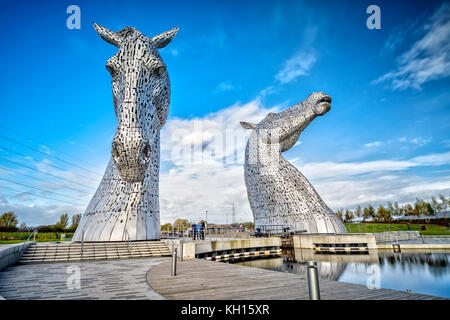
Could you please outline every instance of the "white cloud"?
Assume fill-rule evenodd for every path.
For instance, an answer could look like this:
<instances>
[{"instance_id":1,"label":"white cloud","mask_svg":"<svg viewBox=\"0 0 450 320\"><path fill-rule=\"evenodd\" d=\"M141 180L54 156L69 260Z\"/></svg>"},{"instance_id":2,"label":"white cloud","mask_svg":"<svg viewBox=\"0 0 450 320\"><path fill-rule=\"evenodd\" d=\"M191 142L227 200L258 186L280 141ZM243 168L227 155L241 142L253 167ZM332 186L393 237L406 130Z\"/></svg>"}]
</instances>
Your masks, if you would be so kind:
<instances>
[{"instance_id":1,"label":"white cloud","mask_svg":"<svg viewBox=\"0 0 450 320\"><path fill-rule=\"evenodd\" d=\"M160 198L161 222L173 222L176 218L183 217L194 220L205 217L205 210L208 210L208 221L223 223L227 221L231 222L231 204L235 202L236 210L236 220L243 221L252 221L252 216L248 202L243 172L244 152L247 139L251 131L242 128L238 122L243 121L258 123L269 112L278 112L280 107L265 108L259 98L244 104L238 103L203 118L185 119L173 118L168 121L161 133L161 160L170 164L171 168L166 172L162 172L160 176Z\"/></svg>"},{"instance_id":2,"label":"white cloud","mask_svg":"<svg viewBox=\"0 0 450 320\"><path fill-rule=\"evenodd\" d=\"M407 160L380 160L360 162L356 162L338 163L329 161L316 163L312 162L308 163L303 163L299 161L293 163L298 166L302 172L309 178L314 179L328 178L343 177L347 177L364 174L407 170L415 167L424 166L437 166L450 164L450 152L433 154L415 157Z\"/></svg>"},{"instance_id":3,"label":"white cloud","mask_svg":"<svg viewBox=\"0 0 450 320\"><path fill-rule=\"evenodd\" d=\"M238 89L240 89L240 87L237 87L233 85L230 81L226 81L219 83L216 88L215 87L214 93L218 93L223 92L230 91Z\"/></svg>"},{"instance_id":4,"label":"white cloud","mask_svg":"<svg viewBox=\"0 0 450 320\"><path fill-rule=\"evenodd\" d=\"M286 61L283 68L281 69L275 77L276 80L283 84L291 82L301 76L307 75L315 63L317 59L316 54L311 50L309 51L300 51Z\"/></svg>"},{"instance_id":5,"label":"white cloud","mask_svg":"<svg viewBox=\"0 0 450 320\"><path fill-rule=\"evenodd\" d=\"M399 59L395 70L389 72L372 82L374 84L385 82L389 82L394 90L403 90L409 88L421 89L422 85L429 81L446 77L450 75L450 35L450 4L445 2L438 8L425 24L421 26L423 35L419 40L414 43L410 49L402 54Z\"/></svg>"},{"instance_id":6,"label":"white cloud","mask_svg":"<svg viewBox=\"0 0 450 320\"><path fill-rule=\"evenodd\" d=\"M377 147L381 145L381 142L377 141L373 141L375 142L368 143L363 146L370 148Z\"/></svg>"},{"instance_id":7,"label":"white cloud","mask_svg":"<svg viewBox=\"0 0 450 320\"><path fill-rule=\"evenodd\" d=\"M250 131L240 127L239 121L258 123L269 111L278 112L281 107L266 108L258 98L245 104L236 104L202 118L186 119L170 119L162 131L162 160L170 165L170 169L161 173L160 182L161 222L172 222L177 218L182 217L193 220L204 218L207 209L209 222L225 223L231 212L231 202L236 204L238 221L252 220L252 214L248 202L243 170L245 146ZM304 162L301 158L287 159L292 163L310 180L327 203L334 209L370 203L374 205L388 201L397 201L401 202L412 201L418 196L423 197L441 192L450 191L450 177L428 178L411 174L408 170L418 167L430 167L450 164L450 152L445 153L429 154L403 160L383 159L377 160L339 163L330 161L322 162ZM186 154L179 153L182 149Z\"/></svg>"}]
</instances>

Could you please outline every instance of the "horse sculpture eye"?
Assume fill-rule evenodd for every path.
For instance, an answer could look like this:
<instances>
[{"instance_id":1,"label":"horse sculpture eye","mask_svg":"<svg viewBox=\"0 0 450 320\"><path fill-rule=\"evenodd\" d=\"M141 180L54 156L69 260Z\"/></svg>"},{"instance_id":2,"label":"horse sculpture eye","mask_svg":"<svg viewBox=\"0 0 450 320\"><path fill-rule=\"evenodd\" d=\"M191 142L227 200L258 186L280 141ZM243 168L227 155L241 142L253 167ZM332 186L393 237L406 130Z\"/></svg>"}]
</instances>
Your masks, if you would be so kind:
<instances>
[{"instance_id":1,"label":"horse sculpture eye","mask_svg":"<svg viewBox=\"0 0 450 320\"><path fill-rule=\"evenodd\" d=\"M109 72L112 77L114 77L116 74L116 70L113 66L109 65L106 65L106 68L108 72Z\"/></svg>"},{"instance_id":2,"label":"horse sculpture eye","mask_svg":"<svg viewBox=\"0 0 450 320\"><path fill-rule=\"evenodd\" d=\"M162 76L165 72L165 70L166 70L164 66L160 66L156 68L156 73L158 76Z\"/></svg>"}]
</instances>

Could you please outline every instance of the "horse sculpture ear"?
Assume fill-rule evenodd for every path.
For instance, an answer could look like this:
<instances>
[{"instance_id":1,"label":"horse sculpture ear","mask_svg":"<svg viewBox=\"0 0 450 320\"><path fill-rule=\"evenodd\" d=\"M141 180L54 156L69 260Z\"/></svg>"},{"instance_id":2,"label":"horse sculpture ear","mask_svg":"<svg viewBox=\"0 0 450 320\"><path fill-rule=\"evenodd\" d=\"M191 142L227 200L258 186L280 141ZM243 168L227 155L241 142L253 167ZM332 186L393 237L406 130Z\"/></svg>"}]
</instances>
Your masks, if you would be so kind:
<instances>
[{"instance_id":1,"label":"horse sculpture ear","mask_svg":"<svg viewBox=\"0 0 450 320\"><path fill-rule=\"evenodd\" d=\"M121 41L122 43L122 38L119 34L101 26L95 23L93 23L94 28L96 31L101 37L104 40L111 44L115 45L116 47L120 47Z\"/></svg>"},{"instance_id":2,"label":"horse sculpture ear","mask_svg":"<svg viewBox=\"0 0 450 320\"><path fill-rule=\"evenodd\" d=\"M179 29L179 26L168 31L162 33L156 36L151 39L157 48L163 48L166 46L167 46L177 33Z\"/></svg>"},{"instance_id":3,"label":"horse sculpture ear","mask_svg":"<svg viewBox=\"0 0 450 320\"><path fill-rule=\"evenodd\" d=\"M241 121L240 123L243 128L248 129L256 129L256 125L248 122Z\"/></svg>"}]
</instances>

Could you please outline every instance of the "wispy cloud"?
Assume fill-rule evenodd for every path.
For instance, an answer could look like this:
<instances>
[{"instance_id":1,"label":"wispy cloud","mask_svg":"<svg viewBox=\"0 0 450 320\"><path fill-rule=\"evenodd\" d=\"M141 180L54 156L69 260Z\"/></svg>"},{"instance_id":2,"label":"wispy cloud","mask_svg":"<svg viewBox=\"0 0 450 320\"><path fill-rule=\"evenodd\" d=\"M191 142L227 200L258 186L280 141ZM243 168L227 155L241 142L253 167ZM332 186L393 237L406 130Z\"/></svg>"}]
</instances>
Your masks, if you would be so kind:
<instances>
[{"instance_id":1,"label":"wispy cloud","mask_svg":"<svg viewBox=\"0 0 450 320\"><path fill-rule=\"evenodd\" d=\"M317 56L313 50L306 51L300 50L285 62L283 68L276 74L275 79L282 84L289 83L296 80L298 77L308 75L310 70L317 61Z\"/></svg>"},{"instance_id":2,"label":"wispy cloud","mask_svg":"<svg viewBox=\"0 0 450 320\"><path fill-rule=\"evenodd\" d=\"M432 80L448 77L450 73L450 34L450 3L444 2L432 15L427 22L420 26L423 36L414 43L409 50L405 52L399 57L396 69L385 74L372 82L373 84L382 83L390 83L392 90L403 90L409 88L421 89L423 84Z\"/></svg>"},{"instance_id":3,"label":"wispy cloud","mask_svg":"<svg viewBox=\"0 0 450 320\"><path fill-rule=\"evenodd\" d=\"M248 203L243 170L245 147L250 130L241 129L239 122L243 120L257 124L269 111L276 112L282 109L278 106L271 108L264 106L259 98L244 104L238 103L202 118L186 119L170 119L164 128L162 134L162 161L167 164L167 169L161 173L160 190L161 222L172 222L178 217L193 219L204 218L204 213L207 209L209 221L225 223L227 214L231 212L231 203L235 203L240 220L252 220L252 214ZM307 162L297 157L290 160L313 184L327 203L334 209L368 203L376 204L391 200L412 201L418 196L426 196L450 190L450 178L445 176L437 178L413 175L411 170L418 167L429 168L450 164L450 152L427 154L402 160L386 158L372 161L336 162L331 161L319 162ZM375 146L384 143L376 141L367 144Z\"/></svg>"},{"instance_id":4,"label":"wispy cloud","mask_svg":"<svg viewBox=\"0 0 450 320\"><path fill-rule=\"evenodd\" d=\"M375 141L370 143L364 144L365 147L370 148L379 147L382 143L378 141Z\"/></svg>"},{"instance_id":5,"label":"wispy cloud","mask_svg":"<svg viewBox=\"0 0 450 320\"><path fill-rule=\"evenodd\" d=\"M233 85L230 81L224 81L220 83L215 87L214 93L217 93L230 91L235 90L239 90L241 87Z\"/></svg>"}]
</instances>

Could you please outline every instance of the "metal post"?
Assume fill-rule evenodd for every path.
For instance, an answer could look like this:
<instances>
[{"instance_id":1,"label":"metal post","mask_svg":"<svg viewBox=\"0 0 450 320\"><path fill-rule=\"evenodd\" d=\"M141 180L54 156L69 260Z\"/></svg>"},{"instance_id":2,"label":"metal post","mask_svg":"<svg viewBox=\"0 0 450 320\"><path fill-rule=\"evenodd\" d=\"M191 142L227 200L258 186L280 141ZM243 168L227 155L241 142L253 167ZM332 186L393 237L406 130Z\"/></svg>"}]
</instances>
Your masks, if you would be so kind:
<instances>
[{"instance_id":1,"label":"metal post","mask_svg":"<svg viewBox=\"0 0 450 320\"><path fill-rule=\"evenodd\" d=\"M180 261L183 261L183 250L184 252L183 243L183 239L181 239L180 242Z\"/></svg>"},{"instance_id":2,"label":"metal post","mask_svg":"<svg viewBox=\"0 0 450 320\"><path fill-rule=\"evenodd\" d=\"M317 262L315 262L309 261L307 265L307 276L308 280L309 294L310 300L320 300L320 294L319 283L317 266Z\"/></svg>"},{"instance_id":3,"label":"metal post","mask_svg":"<svg viewBox=\"0 0 450 320\"><path fill-rule=\"evenodd\" d=\"M172 276L176 276L176 272L177 256L177 248L175 248L173 249L172 260L172 267L171 274Z\"/></svg>"},{"instance_id":4,"label":"metal post","mask_svg":"<svg viewBox=\"0 0 450 320\"><path fill-rule=\"evenodd\" d=\"M84 227L82 230L81 248L81 254L83 257L84 247Z\"/></svg>"}]
</instances>

